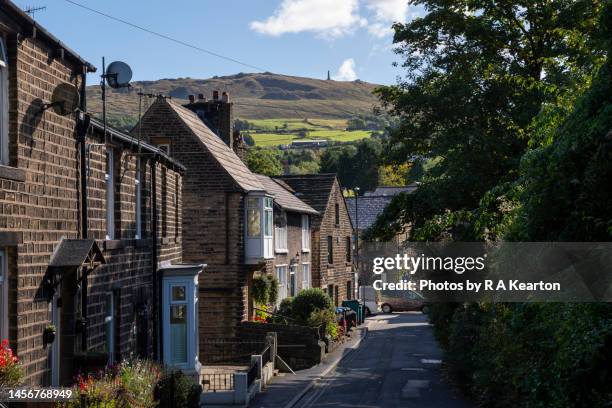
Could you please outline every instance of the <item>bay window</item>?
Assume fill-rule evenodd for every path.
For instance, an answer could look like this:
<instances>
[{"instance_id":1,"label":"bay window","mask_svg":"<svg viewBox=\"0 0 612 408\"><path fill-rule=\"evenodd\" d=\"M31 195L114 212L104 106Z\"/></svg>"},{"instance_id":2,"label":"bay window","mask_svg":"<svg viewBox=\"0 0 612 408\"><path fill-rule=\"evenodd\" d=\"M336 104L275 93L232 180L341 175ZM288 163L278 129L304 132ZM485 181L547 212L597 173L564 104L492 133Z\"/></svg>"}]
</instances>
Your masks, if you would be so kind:
<instances>
[{"instance_id":1,"label":"bay window","mask_svg":"<svg viewBox=\"0 0 612 408\"><path fill-rule=\"evenodd\" d=\"M6 45L2 37L0 35L0 164L8 164L9 158L8 150L9 152L8 120L9 108L8 85L8 62Z\"/></svg>"},{"instance_id":2,"label":"bay window","mask_svg":"<svg viewBox=\"0 0 612 408\"><path fill-rule=\"evenodd\" d=\"M280 211L275 214L274 213L275 223L274 227L275 233L274 241L275 245L275 251L281 253L287 253L287 215L284 211Z\"/></svg>"},{"instance_id":3,"label":"bay window","mask_svg":"<svg viewBox=\"0 0 612 408\"><path fill-rule=\"evenodd\" d=\"M263 195L250 194L246 200L246 255L247 263L251 264L260 262L263 259L269 259L273 257L273 198Z\"/></svg>"},{"instance_id":4,"label":"bay window","mask_svg":"<svg viewBox=\"0 0 612 408\"><path fill-rule=\"evenodd\" d=\"M302 252L305 252L310 251L310 229L309 216L304 214L301 218L302 240Z\"/></svg>"}]
</instances>

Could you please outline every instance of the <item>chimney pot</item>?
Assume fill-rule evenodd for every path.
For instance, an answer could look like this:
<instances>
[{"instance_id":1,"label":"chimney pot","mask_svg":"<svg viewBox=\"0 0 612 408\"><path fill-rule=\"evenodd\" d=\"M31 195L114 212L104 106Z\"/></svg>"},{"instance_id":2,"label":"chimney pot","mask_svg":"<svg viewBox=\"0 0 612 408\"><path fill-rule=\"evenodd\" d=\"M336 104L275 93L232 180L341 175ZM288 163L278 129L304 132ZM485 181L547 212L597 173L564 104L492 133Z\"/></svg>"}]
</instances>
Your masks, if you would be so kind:
<instances>
[{"instance_id":1,"label":"chimney pot","mask_svg":"<svg viewBox=\"0 0 612 408\"><path fill-rule=\"evenodd\" d=\"M227 92L223 92L222 95L222 101L226 103L229 103L229 94Z\"/></svg>"},{"instance_id":2,"label":"chimney pot","mask_svg":"<svg viewBox=\"0 0 612 408\"><path fill-rule=\"evenodd\" d=\"M198 99L200 100L204 100L204 95L205 94L201 93L199 94L198 95Z\"/></svg>"},{"instance_id":3,"label":"chimney pot","mask_svg":"<svg viewBox=\"0 0 612 408\"><path fill-rule=\"evenodd\" d=\"M214 90L213 93L213 100L218 100L219 98L219 92L218 90Z\"/></svg>"},{"instance_id":4,"label":"chimney pot","mask_svg":"<svg viewBox=\"0 0 612 408\"><path fill-rule=\"evenodd\" d=\"M189 95L188 98L190 103L194 103L195 101L195 96L193 95Z\"/></svg>"}]
</instances>

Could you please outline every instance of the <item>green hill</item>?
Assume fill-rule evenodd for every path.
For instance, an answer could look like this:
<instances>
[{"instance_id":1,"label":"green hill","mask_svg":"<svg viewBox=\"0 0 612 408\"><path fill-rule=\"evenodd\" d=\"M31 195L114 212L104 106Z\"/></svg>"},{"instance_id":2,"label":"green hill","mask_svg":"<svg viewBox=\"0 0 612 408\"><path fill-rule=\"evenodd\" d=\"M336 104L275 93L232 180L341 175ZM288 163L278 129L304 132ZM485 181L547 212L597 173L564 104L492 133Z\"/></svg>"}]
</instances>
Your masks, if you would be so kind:
<instances>
[{"instance_id":1,"label":"green hill","mask_svg":"<svg viewBox=\"0 0 612 408\"><path fill-rule=\"evenodd\" d=\"M146 93L161 94L180 100L187 100L188 96L202 94L208 98L212 97L212 90L227 91L235 105L235 117L246 119L309 118L332 119L344 119L360 114L369 114L379 102L372 92L378 85L357 80L349 82L343 81L323 80L266 73L241 73L236 75L203 79L183 78L133 82L131 89L110 90L107 108L111 124L124 128L128 127L135 122L138 114L139 99L137 93L141 90ZM88 109L98 115L101 111L100 89L98 85L88 86ZM143 100L144 110L150 101Z\"/></svg>"}]
</instances>

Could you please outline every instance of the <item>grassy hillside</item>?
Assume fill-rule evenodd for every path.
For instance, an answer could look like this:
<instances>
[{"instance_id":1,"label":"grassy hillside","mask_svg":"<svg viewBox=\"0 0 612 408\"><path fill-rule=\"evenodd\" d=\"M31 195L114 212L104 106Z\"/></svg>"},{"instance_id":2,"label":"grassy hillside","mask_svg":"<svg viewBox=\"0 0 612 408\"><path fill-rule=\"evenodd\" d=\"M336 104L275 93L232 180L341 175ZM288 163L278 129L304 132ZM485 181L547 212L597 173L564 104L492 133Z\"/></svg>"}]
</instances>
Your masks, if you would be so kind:
<instances>
[{"instance_id":1,"label":"grassy hillside","mask_svg":"<svg viewBox=\"0 0 612 408\"><path fill-rule=\"evenodd\" d=\"M331 141L345 142L358 140L370 136L371 131L359 130L347 131L347 121L342 119L263 119L261 120L248 120L251 128L245 132L252 136L257 146L271 146L285 144L289 144L296 139L304 140L325 139Z\"/></svg>"},{"instance_id":2,"label":"grassy hillside","mask_svg":"<svg viewBox=\"0 0 612 408\"><path fill-rule=\"evenodd\" d=\"M346 82L340 81L331 81L266 73L258 74L242 74L206 79L181 78L134 82L131 89L110 90L108 100L108 112L111 123L125 128L136 122L139 100L137 92L141 90L146 93L162 94L185 102L190 94L197 95L201 93L210 98L214 90L227 91L235 105L235 117L246 119L278 119L287 118L344 119L361 114L369 114L378 102L372 92L377 85L359 81ZM100 89L98 85L88 87L88 109L95 113L101 113ZM150 100L142 102L145 109Z\"/></svg>"}]
</instances>

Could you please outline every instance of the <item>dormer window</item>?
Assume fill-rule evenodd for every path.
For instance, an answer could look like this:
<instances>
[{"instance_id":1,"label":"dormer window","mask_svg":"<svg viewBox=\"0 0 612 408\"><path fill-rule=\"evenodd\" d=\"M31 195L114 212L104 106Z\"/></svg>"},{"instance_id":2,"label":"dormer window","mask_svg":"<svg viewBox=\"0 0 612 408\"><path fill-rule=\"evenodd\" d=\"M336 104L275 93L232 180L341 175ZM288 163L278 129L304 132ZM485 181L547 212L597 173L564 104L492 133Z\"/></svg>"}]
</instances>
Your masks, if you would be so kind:
<instances>
[{"instance_id":1,"label":"dormer window","mask_svg":"<svg viewBox=\"0 0 612 408\"><path fill-rule=\"evenodd\" d=\"M257 263L264 259L269 259L273 257L273 199L268 196L256 194L248 194L246 202L246 253L247 263Z\"/></svg>"}]
</instances>

